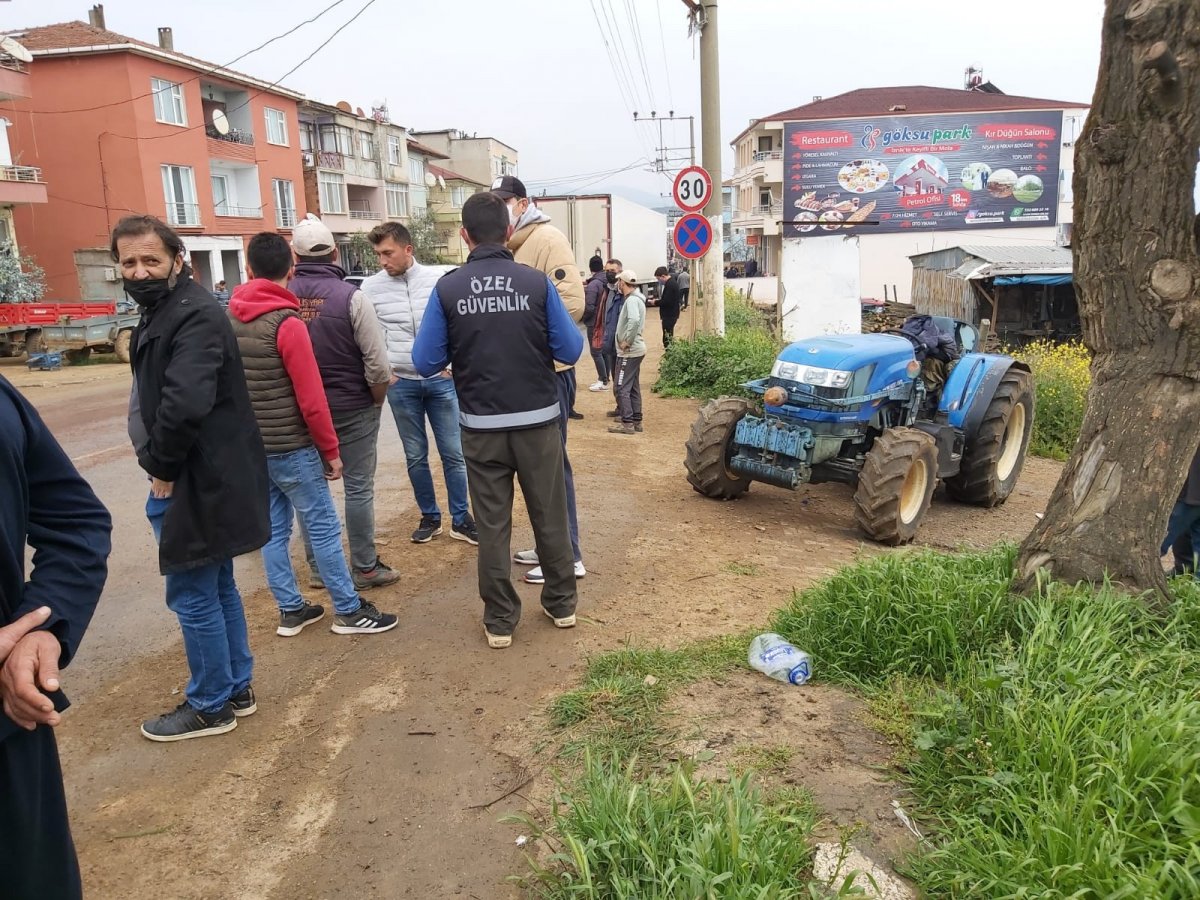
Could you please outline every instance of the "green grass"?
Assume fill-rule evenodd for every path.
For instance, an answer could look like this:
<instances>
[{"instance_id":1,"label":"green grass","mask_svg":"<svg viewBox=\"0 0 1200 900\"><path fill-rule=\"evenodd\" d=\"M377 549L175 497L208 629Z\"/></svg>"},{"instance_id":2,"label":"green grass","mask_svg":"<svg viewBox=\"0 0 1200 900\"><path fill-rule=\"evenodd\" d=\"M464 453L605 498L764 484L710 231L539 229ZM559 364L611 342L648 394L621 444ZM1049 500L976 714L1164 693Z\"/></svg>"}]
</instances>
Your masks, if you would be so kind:
<instances>
[{"instance_id":1,"label":"green grass","mask_svg":"<svg viewBox=\"0 0 1200 900\"><path fill-rule=\"evenodd\" d=\"M889 737L906 745L904 778L915 793L917 811L933 835L911 872L930 897L1179 898L1200 896L1200 590L1192 580L1175 582L1176 604L1168 620L1153 619L1141 601L1113 589L1050 585L1036 598L1005 596L1012 569L1011 547L982 554L895 554L854 565L797 598L777 618L775 628L814 655L816 674L863 688Z\"/></svg>"},{"instance_id":2,"label":"green grass","mask_svg":"<svg viewBox=\"0 0 1200 900\"><path fill-rule=\"evenodd\" d=\"M727 564L723 567L723 571L733 575L749 577L757 577L763 574L761 567L756 564L734 561Z\"/></svg>"},{"instance_id":3,"label":"green grass","mask_svg":"<svg viewBox=\"0 0 1200 900\"><path fill-rule=\"evenodd\" d=\"M664 396L708 399L719 396L744 394L740 384L768 376L781 345L768 329L761 314L739 294L727 291L725 303L726 336L700 335L691 340L675 340L660 361L659 379L653 390Z\"/></svg>"},{"instance_id":4,"label":"green grass","mask_svg":"<svg viewBox=\"0 0 1200 900\"><path fill-rule=\"evenodd\" d=\"M670 775L643 777L633 759L625 763L588 754L580 782L556 794L545 829L527 815L509 819L527 827L556 852L545 861L530 860L532 874L522 881L539 897L566 900L570 898L608 898L626 900L680 900L684 898L726 898L730 900L775 900L826 895L820 886L809 887L812 853L810 839L818 816L807 793L795 791L764 794L750 775L734 776L727 783L696 779L687 767L677 767Z\"/></svg>"}]
</instances>

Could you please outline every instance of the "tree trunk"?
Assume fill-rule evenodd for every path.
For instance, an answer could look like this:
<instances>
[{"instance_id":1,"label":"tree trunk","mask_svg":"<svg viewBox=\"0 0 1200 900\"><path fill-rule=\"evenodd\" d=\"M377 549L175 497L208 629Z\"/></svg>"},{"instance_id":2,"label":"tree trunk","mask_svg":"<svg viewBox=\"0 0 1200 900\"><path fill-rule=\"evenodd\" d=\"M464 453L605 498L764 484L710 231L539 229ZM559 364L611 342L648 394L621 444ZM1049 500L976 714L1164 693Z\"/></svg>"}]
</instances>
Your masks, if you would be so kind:
<instances>
[{"instance_id":1,"label":"tree trunk","mask_svg":"<svg viewBox=\"0 0 1200 900\"><path fill-rule=\"evenodd\" d=\"M1049 502L1045 517L1022 544L1018 562L1018 588L1031 589L1043 569L1056 580L1097 582L1106 574L1132 591L1152 591L1160 603L1168 597L1159 551L1168 518L1200 439L1200 262L1197 251L1197 219L1192 196L1200 139L1200 0L1107 0L1100 71L1092 110L1076 147L1074 236L1074 276L1085 343L1094 355L1087 409L1078 443Z\"/></svg>"}]
</instances>

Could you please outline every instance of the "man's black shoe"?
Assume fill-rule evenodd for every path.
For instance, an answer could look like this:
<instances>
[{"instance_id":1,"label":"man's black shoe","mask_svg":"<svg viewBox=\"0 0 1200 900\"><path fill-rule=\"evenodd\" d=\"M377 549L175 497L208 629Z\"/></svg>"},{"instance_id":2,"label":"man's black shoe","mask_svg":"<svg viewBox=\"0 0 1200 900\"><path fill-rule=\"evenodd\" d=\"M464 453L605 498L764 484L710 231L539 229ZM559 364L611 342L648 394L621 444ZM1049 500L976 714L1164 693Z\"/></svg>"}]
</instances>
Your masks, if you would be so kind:
<instances>
[{"instance_id":1,"label":"man's black shoe","mask_svg":"<svg viewBox=\"0 0 1200 900\"><path fill-rule=\"evenodd\" d=\"M276 630L278 635L288 637L298 635L304 628L323 617L325 608L319 605L307 604L296 610L280 613L280 623Z\"/></svg>"},{"instance_id":2,"label":"man's black shoe","mask_svg":"<svg viewBox=\"0 0 1200 900\"><path fill-rule=\"evenodd\" d=\"M474 546L478 546L479 540L477 527L472 517L468 515L466 519L461 523L453 525L450 534L451 538L458 540L464 541Z\"/></svg>"},{"instance_id":3,"label":"man's black shoe","mask_svg":"<svg viewBox=\"0 0 1200 900\"><path fill-rule=\"evenodd\" d=\"M230 697L229 703L232 707L234 715L239 718L249 716L256 712L257 708L256 701L252 686L248 685L244 690Z\"/></svg>"},{"instance_id":4,"label":"man's black shoe","mask_svg":"<svg viewBox=\"0 0 1200 900\"><path fill-rule=\"evenodd\" d=\"M146 722L141 727L141 733L148 739L158 742L173 742L198 737L221 734L232 730L238 725L232 705L228 702L218 713L206 714L194 708L185 700L176 709L157 718Z\"/></svg>"},{"instance_id":5,"label":"man's black shoe","mask_svg":"<svg viewBox=\"0 0 1200 900\"><path fill-rule=\"evenodd\" d=\"M430 542L436 536L442 534L441 520L430 516L423 516L419 526L413 533L411 539L413 543L422 544Z\"/></svg>"},{"instance_id":6,"label":"man's black shoe","mask_svg":"<svg viewBox=\"0 0 1200 900\"><path fill-rule=\"evenodd\" d=\"M584 415L572 409L569 413L568 418L572 420L584 420Z\"/></svg>"}]
</instances>

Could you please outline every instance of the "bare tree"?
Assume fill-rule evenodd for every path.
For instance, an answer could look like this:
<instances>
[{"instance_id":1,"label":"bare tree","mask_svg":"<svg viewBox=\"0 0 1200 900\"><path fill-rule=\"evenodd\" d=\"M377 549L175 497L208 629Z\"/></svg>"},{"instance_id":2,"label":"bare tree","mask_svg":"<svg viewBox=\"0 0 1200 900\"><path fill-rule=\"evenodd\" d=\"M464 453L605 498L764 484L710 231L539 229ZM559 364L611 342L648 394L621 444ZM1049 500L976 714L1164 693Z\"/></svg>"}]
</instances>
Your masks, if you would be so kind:
<instances>
[{"instance_id":1,"label":"bare tree","mask_svg":"<svg viewBox=\"0 0 1200 900\"><path fill-rule=\"evenodd\" d=\"M1158 553L1168 516L1200 440L1200 279L1193 188L1200 141L1200 0L1107 0L1099 75L1092 111L1076 148L1074 235L1074 266L1084 340L1094 356L1091 387L1080 437L1048 505L1046 515L1022 545L1018 565L1018 585L1029 588L1043 569L1064 582L1098 581L1106 573L1133 591L1154 591L1161 603L1169 596Z\"/></svg>"}]
</instances>

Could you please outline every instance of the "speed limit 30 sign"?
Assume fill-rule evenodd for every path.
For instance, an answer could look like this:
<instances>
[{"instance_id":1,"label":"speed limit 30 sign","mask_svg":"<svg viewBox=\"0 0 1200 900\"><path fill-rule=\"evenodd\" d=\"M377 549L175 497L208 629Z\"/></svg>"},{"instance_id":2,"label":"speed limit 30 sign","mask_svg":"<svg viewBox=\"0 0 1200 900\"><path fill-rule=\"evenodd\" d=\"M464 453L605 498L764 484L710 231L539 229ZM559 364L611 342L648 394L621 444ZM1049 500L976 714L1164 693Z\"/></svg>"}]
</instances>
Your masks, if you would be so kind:
<instances>
[{"instance_id":1,"label":"speed limit 30 sign","mask_svg":"<svg viewBox=\"0 0 1200 900\"><path fill-rule=\"evenodd\" d=\"M673 187L673 199L677 206L686 212L697 212L707 205L713 194L713 185L711 175L701 166L691 166L684 169L676 176Z\"/></svg>"}]
</instances>

